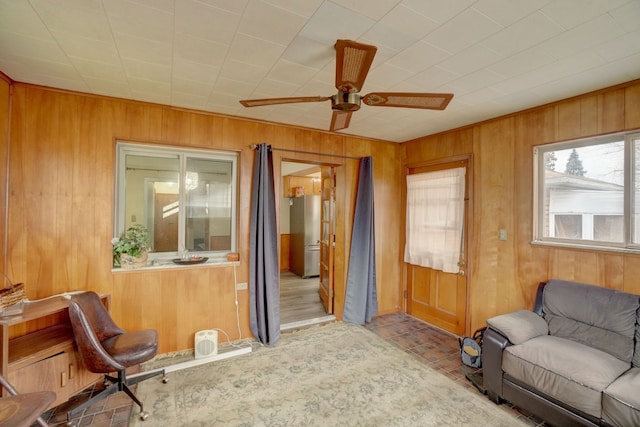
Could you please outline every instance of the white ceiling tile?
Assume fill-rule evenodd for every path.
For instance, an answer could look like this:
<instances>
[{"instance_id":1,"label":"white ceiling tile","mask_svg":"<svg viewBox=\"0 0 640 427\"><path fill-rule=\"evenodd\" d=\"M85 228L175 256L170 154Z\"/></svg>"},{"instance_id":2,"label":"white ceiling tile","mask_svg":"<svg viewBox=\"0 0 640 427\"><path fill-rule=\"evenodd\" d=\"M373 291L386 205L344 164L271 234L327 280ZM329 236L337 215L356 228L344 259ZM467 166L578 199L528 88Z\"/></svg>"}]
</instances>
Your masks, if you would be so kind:
<instances>
[{"instance_id":1,"label":"white ceiling tile","mask_svg":"<svg viewBox=\"0 0 640 427\"><path fill-rule=\"evenodd\" d=\"M481 69L470 74L465 75L457 79L450 83L450 86L454 88L453 91L456 96L461 96L469 93L478 91L491 86L501 81L501 76L486 69Z\"/></svg>"},{"instance_id":2,"label":"white ceiling tile","mask_svg":"<svg viewBox=\"0 0 640 427\"><path fill-rule=\"evenodd\" d=\"M127 77L164 83L169 84L171 79L171 67L139 61L129 58L122 58L122 61Z\"/></svg>"},{"instance_id":3,"label":"white ceiling tile","mask_svg":"<svg viewBox=\"0 0 640 427\"><path fill-rule=\"evenodd\" d=\"M419 87L424 88L423 91L427 91L432 92L455 80L461 76L436 66L428 69L409 78L407 81Z\"/></svg>"},{"instance_id":4,"label":"white ceiling tile","mask_svg":"<svg viewBox=\"0 0 640 427\"><path fill-rule=\"evenodd\" d=\"M507 56L513 55L519 51L532 47L559 34L564 30L541 13L536 12L508 27L487 38L482 44L497 53Z\"/></svg>"},{"instance_id":5,"label":"white ceiling tile","mask_svg":"<svg viewBox=\"0 0 640 427\"><path fill-rule=\"evenodd\" d=\"M269 73L269 68L265 67L261 67L233 60L225 62L222 69L220 71L220 76L229 78L255 85L255 82L263 79Z\"/></svg>"},{"instance_id":6,"label":"white ceiling tile","mask_svg":"<svg viewBox=\"0 0 640 427\"><path fill-rule=\"evenodd\" d=\"M120 64L120 59L118 51L112 39L106 42L100 40L88 39L82 36L78 36L74 34L52 30L52 33L58 45L67 57L76 57L90 60L99 61L110 64Z\"/></svg>"},{"instance_id":7,"label":"white ceiling tile","mask_svg":"<svg viewBox=\"0 0 640 427\"><path fill-rule=\"evenodd\" d=\"M307 22L301 31L300 35L307 38L328 46L333 46L337 39L357 39L374 25L376 21L331 2L325 2L314 14Z\"/></svg>"},{"instance_id":8,"label":"white ceiling tile","mask_svg":"<svg viewBox=\"0 0 640 427\"><path fill-rule=\"evenodd\" d=\"M640 43L637 42L640 40L640 30L630 33L628 33L616 39L604 43L598 46L594 49L598 54L609 61L614 61L640 52Z\"/></svg>"},{"instance_id":9,"label":"white ceiling tile","mask_svg":"<svg viewBox=\"0 0 640 427\"><path fill-rule=\"evenodd\" d=\"M176 33L174 38L173 49L174 47L173 57L179 60L185 60L213 66L221 67L229 51L229 45L223 44L213 41L198 38L188 34L182 33Z\"/></svg>"},{"instance_id":10,"label":"white ceiling tile","mask_svg":"<svg viewBox=\"0 0 640 427\"><path fill-rule=\"evenodd\" d=\"M125 34L162 43L170 44L173 38L174 24L174 15L165 11L128 0L110 0L103 3L108 15L109 24L112 32ZM176 4L182 4L181 1Z\"/></svg>"},{"instance_id":11,"label":"white ceiling tile","mask_svg":"<svg viewBox=\"0 0 640 427\"><path fill-rule=\"evenodd\" d=\"M438 66L445 70L459 75L463 75L486 67L497 62L501 59L498 54L481 45L473 45L451 56L449 56L438 62Z\"/></svg>"},{"instance_id":12,"label":"white ceiling tile","mask_svg":"<svg viewBox=\"0 0 640 427\"><path fill-rule=\"evenodd\" d=\"M170 104L171 100L171 96L167 90L162 91L155 89L149 89L148 91L136 90L132 90L132 92L134 99L141 101L159 104Z\"/></svg>"},{"instance_id":13,"label":"white ceiling tile","mask_svg":"<svg viewBox=\"0 0 640 427\"><path fill-rule=\"evenodd\" d=\"M381 23L377 23L361 36L360 41L366 44L371 44L378 47L378 54L375 59L379 59L380 50L385 47L394 51L394 54L412 45L418 41L416 38Z\"/></svg>"},{"instance_id":14,"label":"white ceiling tile","mask_svg":"<svg viewBox=\"0 0 640 427\"><path fill-rule=\"evenodd\" d=\"M254 86L250 84L243 82L231 79L224 77L219 77L216 81L214 87L214 91L218 93L224 93L238 96L242 98L248 97L252 94Z\"/></svg>"},{"instance_id":15,"label":"white ceiling tile","mask_svg":"<svg viewBox=\"0 0 640 427\"><path fill-rule=\"evenodd\" d=\"M174 76L171 83L171 94L180 93L184 95L192 95L204 98L208 98L209 94L213 91L214 87L214 83L204 84L200 81L177 78Z\"/></svg>"},{"instance_id":16,"label":"white ceiling tile","mask_svg":"<svg viewBox=\"0 0 640 427\"><path fill-rule=\"evenodd\" d=\"M450 54L427 43L423 42L418 42L397 54L388 60L388 64L416 73L420 72L449 58Z\"/></svg>"},{"instance_id":17,"label":"white ceiling tile","mask_svg":"<svg viewBox=\"0 0 640 427\"><path fill-rule=\"evenodd\" d=\"M121 64L109 64L99 61L88 60L83 58L78 58L72 57L71 61L73 65L83 78L110 80L119 82L126 83L127 79L123 70Z\"/></svg>"},{"instance_id":18,"label":"white ceiling tile","mask_svg":"<svg viewBox=\"0 0 640 427\"><path fill-rule=\"evenodd\" d=\"M491 35L496 33L503 28L474 9L467 9L454 17L424 38L424 40L440 48L453 54L479 42Z\"/></svg>"},{"instance_id":19,"label":"white ceiling tile","mask_svg":"<svg viewBox=\"0 0 640 427\"><path fill-rule=\"evenodd\" d=\"M480 0L474 4L473 7L504 27L511 25L543 7L553 0Z\"/></svg>"},{"instance_id":20,"label":"white ceiling tile","mask_svg":"<svg viewBox=\"0 0 640 427\"><path fill-rule=\"evenodd\" d=\"M335 59L335 50L334 46L335 42L328 44L322 43L302 36L298 36L291 42L282 55L282 59L299 64L319 69L324 67L330 62Z\"/></svg>"},{"instance_id":21,"label":"white ceiling tile","mask_svg":"<svg viewBox=\"0 0 640 427\"><path fill-rule=\"evenodd\" d=\"M235 33L242 16L236 13L210 6L199 1L191 0L181 0L176 2L175 23L175 31L195 37L227 45L230 45L234 38ZM169 36L173 33L170 31L166 31Z\"/></svg>"},{"instance_id":22,"label":"white ceiling tile","mask_svg":"<svg viewBox=\"0 0 640 427\"><path fill-rule=\"evenodd\" d=\"M49 30L45 25L32 7L30 3L25 1L2 1L0 4L0 30L7 33L11 32L32 38L41 38L47 40L51 40L51 35Z\"/></svg>"},{"instance_id":23,"label":"white ceiling tile","mask_svg":"<svg viewBox=\"0 0 640 427\"><path fill-rule=\"evenodd\" d=\"M247 7L238 27L238 31L256 38L264 39L282 45L288 45L306 22L304 17L261 1L251 1ZM270 25L271 22L278 22L281 24L276 26Z\"/></svg>"},{"instance_id":24,"label":"white ceiling tile","mask_svg":"<svg viewBox=\"0 0 640 427\"><path fill-rule=\"evenodd\" d=\"M542 8L541 11L553 21L565 29L569 29L579 25L609 11L617 8L628 2L628 0L582 0L579 4L579 9L576 8L576 2L571 0L555 0Z\"/></svg>"},{"instance_id":25,"label":"white ceiling tile","mask_svg":"<svg viewBox=\"0 0 640 427\"><path fill-rule=\"evenodd\" d=\"M172 70L172 79L182 79L200 82L203 85L213 84L220 73L220 68L216 66L212 66L208 65L184 60L177 59L173 61Z\"/></svg>"},{"instance_id":26,"label":"white ceiling tile","mask_svg":"<svg viewBox=\"0 0 640 427\"><path fill-rule=\"evenodd\" d=\"M519 75L538 69L557 60L547 46L537 45L517 53L488 66L488 69L506 78L510 78Z\"/></svg>"},{"instance_id":27,"label":"white ceiling tile","mask_svg":"<svg viewBox=\"0 0 640 427\"><path fill-rule=\"evenodd\" d=\"M0 29L0 38L2 42L0 46L2 50L2 56L13 56L58 62L65 63L70 63L67 57L53 38L46 39L40 38L33 38L17 33L10 32Z\"/></svg>"},{"instance_id":28,"label":"white ceiling tile","mask_svg":"<svg viewBox=\"0 0 640 427\"><path fill-rule=\"evenodd\" d=\"M31 3L40 18L51 31L65 32L91 39L95 39L103 41L108 41L112 38L108 20L103 13L103 3L99 0L31 0Z\"/></svg>"},{"instance_id":29,"label":"white ceiling tile","mask_svg":"<svg viewBox=\"0 0 640 427\"><path fill-rule=\"evenodd\" d=\"M431 0L403 0L403 5L439 23L445 23L457 15L460 14L477 1L478 0L459 0L453 1Z\"/></svg>"},{"instance_id":30,"label":"white ceiling tile","mask_svg":"<svg viewBox=\"0 0 640 427\"><path fill-rule=\"evenodd\" d=\"M379 22L401 33L406 34L415 39L420 39L438 27L439 23L426 16L420 14L411 9L400 4L391 10Z\"/></svg>"},{"instance_id":31,"label":"white ceiling tile","mask_svg":"<svg viewBox=\"0 0 640 427\"><path fill-rule=\"evenodd\" d=\"M279 7L308 18L320 7L324 0L307 0L303 1L295 0L264 0L265 2L273 5Z\"/></svg>"},{"instance_id":32,"label":"white ceiling tile","mask_svg":"<svg viewBox=\"0 0 640 427\"><path fill-rule=\"evenodd\" d=\"M284 51L285 46L276 44L263 40L253 38L243 34L237 34L233 42L226 59L235 61L251 63L257 66L271 68L277 61Z\"/></svg>"},{"instance_id":33,"label":"white ceiling tile","mask_svg":"<svg viewBox=\"0 0 640 427\"><path fill-rule=\"evenodd\" d=\"M278 80L299 85L301 85L311 80L319 71L318 69L307 67L287 61L281 60L276 63L267 76L269 79Z\"/></svg>"},{"instance_id":34,"label":"white ceiling tile","mask_svg":"<svg viewBox=\"0 0 640 427\"><path fill-rule=\"evenodd\" d=\"M616 9L611 10L607 13L614 18L618 23L619 26L627 31L635 31L640 30L640 1L629 1L628 3Z\"/></svg>"},{"instance_id":35,"label":"white ceiling tile","mask_svg":"<svg viewBox=\"0 0 640 427\"><path fill-rule=\"evenodd\" d=\"M333 2L360 14L368 17L374 20L380 20L392 10L401 0L332 0Z\"/></svg>"},{"instance_id":36,"label":"white ceiling tile","mask_svg":"<svg viewBox=\"0 0 640 427\"><path fill-rule=\"evenodd\" d=\"M241 15L249 2L249 0L197 0L200 2L205 4L216 8L221 10L231 12L237 15ZM152 1L154 0L147 0ZM177 1L183 1L179 0Z\"/></svg>"},{"instance_id":37,"label":"white ceiling tile","mask_svg":"<svg viewBox=\"0 0 640 427\"><path fill-rule=\"evenodd\" d=\"M172 64L173 45L153 40L147 40L125 34L117 33L114 34L118 50L122 58L129 58L161 65L168 66Z\"/></svg>"},{"instance_id":38,"label":"white ceiling tile","mask_svg":"<svg viewBox=\"0 0 640 427\"><path fill-rule=\"evenodd\" d=\"M610 15L602 15L592 20L586 22L542 43L543 48L552 53L556 58L560 59L567 56L584 50L591 49L606 41L620 37L623 33L622 29L618 26L615 20Z\"/></svg>"},{"instance_id":39,"label":"white ceiling tile","mask_svg":"<svg viewBox=\"0 0 640 427\"><path fill-rule=\"evenodd\" d=\"M364 85L370 91L373 86L387 87L392 86L416 74L415 73L396 67L388 63L386 63L379 66L368 75Z\"/></svg>"}]
</instances>

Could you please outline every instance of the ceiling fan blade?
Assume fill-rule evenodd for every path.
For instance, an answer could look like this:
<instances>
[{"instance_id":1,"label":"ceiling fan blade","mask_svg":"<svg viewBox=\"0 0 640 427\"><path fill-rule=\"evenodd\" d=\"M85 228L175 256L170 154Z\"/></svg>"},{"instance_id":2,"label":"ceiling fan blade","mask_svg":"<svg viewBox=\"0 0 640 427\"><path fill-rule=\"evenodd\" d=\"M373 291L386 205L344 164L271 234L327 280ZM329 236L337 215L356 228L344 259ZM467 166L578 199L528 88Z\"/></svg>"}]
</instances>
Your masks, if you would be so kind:
<instances>
[{"instance_id":1,"label":"ceiling fan blade","mask_svg":"<svg viewBox=\"0 0 640 427\"><path fill-rule=\"evenodd\" d=\"M339 91L346 92L359 92L369 71L377 50L375 46L363 44L348 40L337 40L335 47L336 51L336 87Z\"/></svg>"},{"instance_id":2,"label":"ceiling fan blade","mask_svg":"<svg viewBox=\"0 0 640 427\"><path fill-rule=\"evenodd\" d=\"M335 131L347 128L349 125L352 113L352 111L340 111L334 110L333 113L330 126L330 131Z\"/></svg>"},{"instance_id":3,"label":"ceiling fan blade","mask_svg":"<svg viewBox=\"0 0 640 427\"><path fill-rule=\"evenodd\" d=\"M247 100L243 100L239 101L243 106L248 107L264 106L282 104L292 103L313 102L320 102L325 101L331 99L328 97L314 96L316 97L299 97L279 98L259 99Z\"/></svg>"},{"instance_id":4,"label":"ceiling fan blade","mask_svg":"<svg viewBox=\"0 0 640 427\"><path fill-rule=\"evenodd\" d=\"M361 100L367 105L374 106L400 107L439 110L444 110L447 106L453 97L453 94L439 93L415 93L393 92L376 92L365 95Z\"/></svg>"}]
</instances>

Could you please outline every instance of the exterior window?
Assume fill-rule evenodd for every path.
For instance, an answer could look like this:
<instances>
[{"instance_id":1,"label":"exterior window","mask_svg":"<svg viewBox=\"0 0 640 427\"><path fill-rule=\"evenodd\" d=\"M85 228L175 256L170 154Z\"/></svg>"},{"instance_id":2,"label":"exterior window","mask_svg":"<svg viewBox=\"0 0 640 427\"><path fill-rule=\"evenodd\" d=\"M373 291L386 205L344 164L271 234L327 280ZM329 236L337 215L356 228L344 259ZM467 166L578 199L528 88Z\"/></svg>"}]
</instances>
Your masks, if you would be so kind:
<instances>
[{"instance_id":1,"label":"exterior window","mask_svg":"<svg viewBox=\"0 0 640 427\"><path fill-rule=\"evenodd\" d=\"M115 235L119 236L124 230L136 223L146 226L149 231L152 255L159 258L176 256L192 252L223 255L236 250L236 204L237 154L211 151L189 150L125 143L117 143L116 200Z\"/></svg>"},{"instance_id":2,"label":"exterior window","mask_svg":"<svg viewBox=\"0 0 640 427\"><path fill-rule=\"evenodd\" d=\"M534 242L540 242L573 246L590 246L623 250L639 250L640 244L640 133L627 133L539 146L534 148L534 169L536 174L534 194Z\"/></svg>"}]
</instances>

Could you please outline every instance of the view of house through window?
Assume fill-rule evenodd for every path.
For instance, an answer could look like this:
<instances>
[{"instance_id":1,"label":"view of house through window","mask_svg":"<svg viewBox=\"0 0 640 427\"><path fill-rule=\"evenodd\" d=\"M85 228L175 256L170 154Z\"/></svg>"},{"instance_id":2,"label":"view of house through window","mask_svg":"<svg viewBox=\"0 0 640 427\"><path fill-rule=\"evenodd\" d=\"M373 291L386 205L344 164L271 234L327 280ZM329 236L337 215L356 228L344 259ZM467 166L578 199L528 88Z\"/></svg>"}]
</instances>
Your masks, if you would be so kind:
<instances>
[{"instance_id":1,"label":"view of house through window","mask_svg":"<svg viewBox=\"0 0 640 427\"><path fill-rule=\"evenodd\" d=\"M116 227L116 235L121 234L126 228L138 223L146 226L149 231L153 254L175 256L193 252L230 252L236 249L236 194L237 154L210 151L188 150L124 143L118 143Z\"/></svg>"},{"instance_id":2,"label":"view of house through window","mask_svg":"<svg viewBox=\"0 0 640 427\"><path fill-rule=\"evenodd\" d=\"M589 245L617 248L634 248L640 241L640 182L640 133L630 133L538 146L534 151L536 174L535 203L536 215L534 240L540 242L554 242L566 244Z\"/></svg>"}]
</instances>

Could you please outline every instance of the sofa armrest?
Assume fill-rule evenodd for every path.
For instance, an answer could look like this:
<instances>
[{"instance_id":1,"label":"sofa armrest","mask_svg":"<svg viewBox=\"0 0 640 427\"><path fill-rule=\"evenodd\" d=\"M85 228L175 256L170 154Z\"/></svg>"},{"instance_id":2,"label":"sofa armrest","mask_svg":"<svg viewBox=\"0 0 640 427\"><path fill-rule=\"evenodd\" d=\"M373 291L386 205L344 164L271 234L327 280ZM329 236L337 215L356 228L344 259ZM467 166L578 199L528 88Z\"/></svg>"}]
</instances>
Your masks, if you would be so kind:
<instances>
[{"instance_id":1,"label":"sofa armrest","mask_svg":"<svg viewBox=\"0 0 640 427\"><path fill-rule=\"evenodd\" d=\"M500 398L502 395L502 387L503 373L502 368L503 350L511 344L507 338L499 332L493 329L489 325L483 336L482 362L483 380L483 386L489 398L496 403L500 403Z\"/></svg>"},{"instance_id":2,"label":"sofa armrest","mask_svg":"<svg viewBox=\"0 0 640 427\"><path fill-rule=\"evenodd\" d=\"M487 323L490 327L499 332L509 340L512 344L517 345L536 337L549 334L548 327L545 319L531 311L523 310L517 311L497 316L487 320Z\"/></svg>"}]
</instances>

